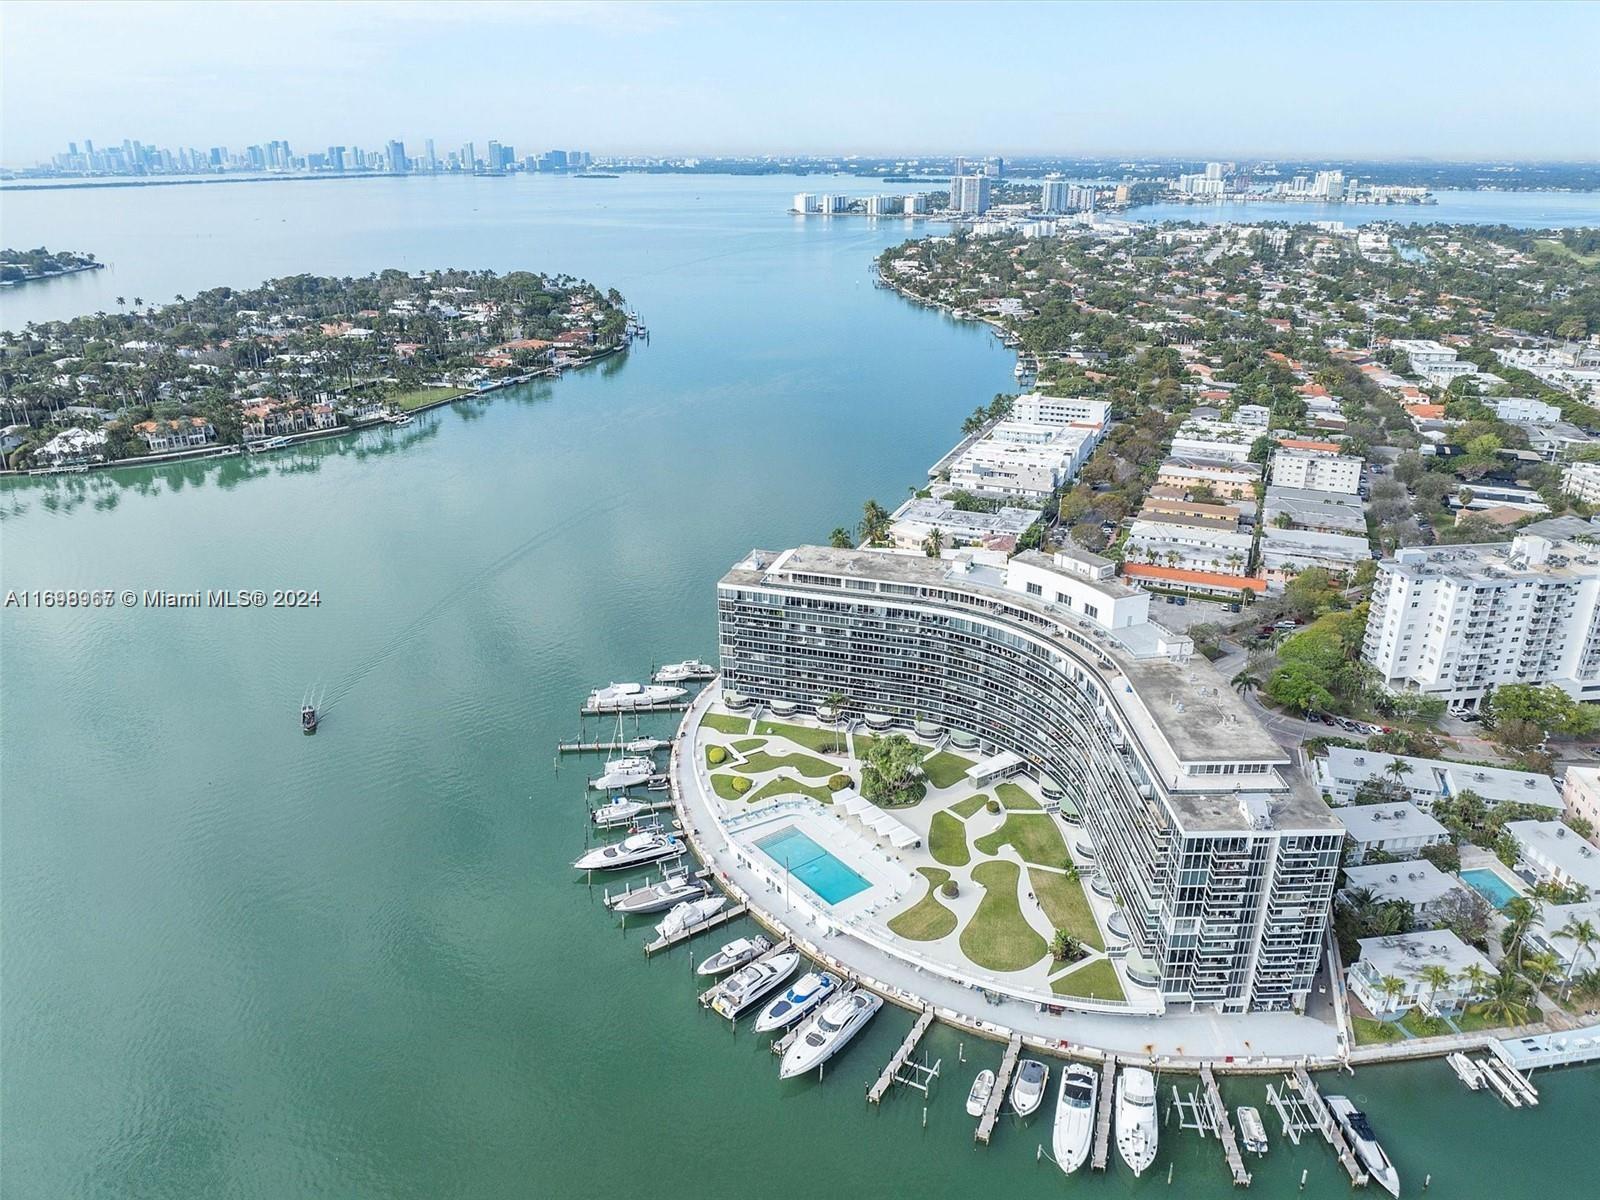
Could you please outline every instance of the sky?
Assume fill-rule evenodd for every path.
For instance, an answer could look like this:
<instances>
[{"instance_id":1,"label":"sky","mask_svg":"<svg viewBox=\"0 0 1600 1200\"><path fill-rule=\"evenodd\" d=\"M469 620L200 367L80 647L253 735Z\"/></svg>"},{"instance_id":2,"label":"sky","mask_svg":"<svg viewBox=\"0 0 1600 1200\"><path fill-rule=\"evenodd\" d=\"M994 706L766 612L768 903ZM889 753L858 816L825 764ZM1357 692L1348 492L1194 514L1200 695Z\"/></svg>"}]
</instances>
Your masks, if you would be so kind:
<instances>
[{"instance_id":1,"label":"sky","mask_svg":"<svg viewBox=\"0 0 1600 1200\"><path fill-rule=\"evenodd\" d=\"M26 166L77 141L235 147L285 137L297 153L333 144L379 146L390 138L445 148L497 138L522 154L553 148L641 154L809 153L1579 160L1600 159L1600 3L943 4L771 3L168 3L0 2L0 163Z\"/></svg>"}]
</instances>

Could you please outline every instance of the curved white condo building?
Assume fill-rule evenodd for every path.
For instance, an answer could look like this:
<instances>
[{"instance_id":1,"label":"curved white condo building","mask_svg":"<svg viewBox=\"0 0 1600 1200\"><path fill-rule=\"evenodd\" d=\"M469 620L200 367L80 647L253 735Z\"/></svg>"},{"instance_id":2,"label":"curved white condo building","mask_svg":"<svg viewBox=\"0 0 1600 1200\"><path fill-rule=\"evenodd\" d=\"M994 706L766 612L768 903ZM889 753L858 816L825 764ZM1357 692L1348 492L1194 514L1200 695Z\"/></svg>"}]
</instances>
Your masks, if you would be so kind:
<instances>
[{"instance_id":1,"label":"curved white condo building","mask_svg":"<svg viewBox=\"0 0 1600 1200\"><path fill-rule=\"evenodd\" d=\"M1019 755L1046 795L1070 800L1088 832L1097 864L1125 913L1135 947L1157 969L1163 1005L1231 1012L1304 1008L1321 955L1344 831L1239 698L1186 639L1149 620L1150 594L1118 582L1108 561L1081 552L929 558L917 552L803 547L780 552L754 551L717 585L722 688L764 703L783 701L813 710L839 692L850 715L929 723L976 735L985 752Z\"/></svg>"}]
</instances>

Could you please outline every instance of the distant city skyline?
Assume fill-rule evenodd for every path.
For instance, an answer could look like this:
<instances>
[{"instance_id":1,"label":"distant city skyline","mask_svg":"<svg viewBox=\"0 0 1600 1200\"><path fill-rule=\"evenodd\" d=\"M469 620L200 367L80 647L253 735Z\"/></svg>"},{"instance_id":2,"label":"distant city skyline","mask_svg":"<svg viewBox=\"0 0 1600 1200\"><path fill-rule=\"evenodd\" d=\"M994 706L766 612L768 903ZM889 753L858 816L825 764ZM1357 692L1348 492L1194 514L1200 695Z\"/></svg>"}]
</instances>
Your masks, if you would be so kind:
<instances>
[{"instance_id":1,"label":"distant city skyline","mask_svg":"<svg viewBox=\"0 0 1600 1200\"><path fill-rule=\"evenodd\" d=\"M1589 4L1303 4L1262 7L1244 4L918 5L551 4L45 4L24 0L0 7L0 163L27 167L85 139L206 147L281 139L309 149L337 141L380 149L391 139L458 146L494 129L510 146L584 145L597 155L845 154L927 156L972 153L1037 155L1593 161L1600 153L1594 124L1600 93L1588 55L1600 40L1600 6Z\"/></svg>"}]
</instances>

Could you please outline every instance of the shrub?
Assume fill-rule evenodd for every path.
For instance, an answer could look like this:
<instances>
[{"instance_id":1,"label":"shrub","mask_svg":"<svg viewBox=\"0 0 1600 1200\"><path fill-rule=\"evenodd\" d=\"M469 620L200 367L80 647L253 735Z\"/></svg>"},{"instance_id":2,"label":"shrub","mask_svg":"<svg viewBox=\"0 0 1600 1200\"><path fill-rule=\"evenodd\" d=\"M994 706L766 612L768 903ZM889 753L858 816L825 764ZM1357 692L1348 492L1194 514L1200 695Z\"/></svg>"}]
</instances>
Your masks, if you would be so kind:
<instances>
[{"instance_id":1,"label":"shrub","mask_svg":"<svg viewBox=\"0 0 1600 1200\"><path fill-rule=\"evenodd\" d=\"M944 882L941 886L940 890L941 894L947 898L956 898L959 894L959 887L957 883L953 878Z\"/></svg>"},{"instance_id":2,"label":"shrub","mask_svg":"<svg viewBox=\"0 0 1600 1200\"><path fill-rule=\"evenodd\" d=\"M852 781L848 775L841 773L830 777L827 783L828 789L832 792L838 792L850 786Z\"/></svg>"},{"instance_id":3,"label":"shrub","mask_svg":"<svg viewBox=\"0 0 1600 1200\"><path fill-rule=\"evenodd\" d=\"M741 795L750 790L752 783L751 779L741 775L734 778L732 784L733 790L737 793Z\"/></svg>"},{"instance_id":4,"label":"shrub","mask_svg":"<svg viewBox=\"0 0 1600 1200\"><path fill-rule=\"evenodd\" d=\"M996 799L991 799L986 802L985 809L992 814L997 814L1001 812L1001 803Z\"/></svg>"},{"instance_id":5,"label":"shrub","mask_svg":"<svg viewBox=\"0 0 1600 1200\"><path fill-rule=\"evenodd\" d=\"M713 745L706 748L706 758L709 765L716 766L726 762L728 755L724 747L717 745Z\"/></svg>"}]
</instances>

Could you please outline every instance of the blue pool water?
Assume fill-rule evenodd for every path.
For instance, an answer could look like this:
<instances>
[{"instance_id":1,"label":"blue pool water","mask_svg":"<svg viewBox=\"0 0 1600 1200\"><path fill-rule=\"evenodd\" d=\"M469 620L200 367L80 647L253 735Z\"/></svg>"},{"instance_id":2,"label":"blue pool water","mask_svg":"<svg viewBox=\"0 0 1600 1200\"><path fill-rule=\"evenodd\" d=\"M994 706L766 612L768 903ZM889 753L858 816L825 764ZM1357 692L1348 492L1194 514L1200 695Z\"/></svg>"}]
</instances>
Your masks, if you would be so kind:
<instances>
[{"instance_id":1,"label":"blue pool water","mask_svg":"<svg viewBox=\"0 0 1600 1200\"><path fill-rule=\"evenodd\" d=\"M781 867L786 867L791 877L805 885L827 903L835 904L868 888L871 884L794 826L787 827L758 840L756 844Z\"/></svg>"},{"instance_id":2,"label":"blue pool water","mask_svg":"<svg viewBox=\"0 0 1600 1200\"><path fill-rule=\"evenodd\" d=\"M1519 894L1493 870L1480 868L1461 872L1461 879L1471 887L1482 895L1497 909L1502 909L1507 902Z\"/></svg>"}]
</instances>

